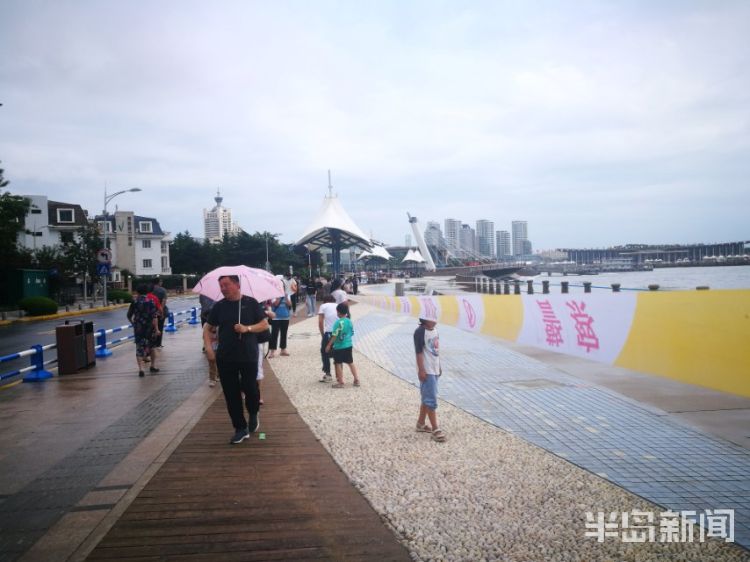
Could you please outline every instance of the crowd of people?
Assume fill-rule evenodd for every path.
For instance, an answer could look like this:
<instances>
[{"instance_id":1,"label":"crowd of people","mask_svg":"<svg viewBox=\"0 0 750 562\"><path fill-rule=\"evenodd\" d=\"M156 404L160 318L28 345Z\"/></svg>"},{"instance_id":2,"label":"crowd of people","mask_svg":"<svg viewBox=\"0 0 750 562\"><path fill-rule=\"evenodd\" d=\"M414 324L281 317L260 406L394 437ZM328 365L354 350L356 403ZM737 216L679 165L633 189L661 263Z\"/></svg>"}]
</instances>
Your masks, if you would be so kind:
<instances>
[{"instance_id":1,"label":"crowd of people","mask_svg":"<svg viewBox=\"0 0 750 562\"><path fill-rule=\"evenodd\" d=\"M354 388L362 384L354 361L353 346L355 330L349 307L349 296L358 293L357 277L329 280L324 277L301 279L288 274L281 277L284 288L283 296L263 302L242 294L239 276L232 275L220 276L218 282L223 298L216 301L200 295L203 348L208 364L208 384L213 387L220 382L234 432L229 442L239 444L260 428L259 411L264 401L262 396L263 358L271 359L289 356L288 331L291 318L297 317L298 309L304 306L308 319L317 316L317 324L320 335L321 383L330 383L332 389L345 389L344 365L348 366ZM416 432L431 434L433 441L442 442L447 438L437 422L437 393L440 374L439 341L435 319L420 318L420 323L414 334L415 353L421 400L416 425ZM136 288L136 297L126 313L134 328L139 377L145 376L146 362L150 373L159 373L157 348L161 348L167 295L156 278L151 285L141 285Z\"/></svg>"}]
</instances>

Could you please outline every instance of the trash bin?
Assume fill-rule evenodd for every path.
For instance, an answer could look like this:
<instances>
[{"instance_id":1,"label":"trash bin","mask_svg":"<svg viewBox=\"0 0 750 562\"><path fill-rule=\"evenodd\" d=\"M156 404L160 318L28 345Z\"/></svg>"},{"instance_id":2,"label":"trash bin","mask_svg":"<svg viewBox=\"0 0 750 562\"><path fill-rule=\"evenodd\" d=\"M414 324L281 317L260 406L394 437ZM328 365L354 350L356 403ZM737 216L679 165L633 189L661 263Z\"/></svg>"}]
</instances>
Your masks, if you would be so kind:
<instances>
[{"instance_id":1,"label":"trash bin","mask_svg":"<svg viewBox=\"0 0 750 562\"><path fill-rule=\"evenodd\" d=\"M93 321L82 321L70 324L67 320L64 325L56 327L56 340L58 360L58 375L75 374L80 370L95 365L94 338Z\"/></svg>"}]
</instances>

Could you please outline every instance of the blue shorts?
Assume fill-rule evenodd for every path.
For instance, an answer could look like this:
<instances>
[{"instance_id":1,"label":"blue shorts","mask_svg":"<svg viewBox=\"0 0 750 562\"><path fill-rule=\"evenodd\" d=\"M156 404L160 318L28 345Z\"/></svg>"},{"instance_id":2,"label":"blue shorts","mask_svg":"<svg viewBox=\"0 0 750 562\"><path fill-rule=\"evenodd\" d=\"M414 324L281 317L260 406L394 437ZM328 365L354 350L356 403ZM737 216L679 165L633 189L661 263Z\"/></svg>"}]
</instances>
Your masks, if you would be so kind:
<instances>
[{"instance_id":1,"label":"blue shorts","mask_svg":"<svg viewBox=\"0 0 750 562\"><path fill-rule=\"evenodd\" d=\"M427 374L427 378L424 382L420 381L420 387L421 401L423 405L432 410L437 410L438 375Z\"/></svg>"}]
</instances>

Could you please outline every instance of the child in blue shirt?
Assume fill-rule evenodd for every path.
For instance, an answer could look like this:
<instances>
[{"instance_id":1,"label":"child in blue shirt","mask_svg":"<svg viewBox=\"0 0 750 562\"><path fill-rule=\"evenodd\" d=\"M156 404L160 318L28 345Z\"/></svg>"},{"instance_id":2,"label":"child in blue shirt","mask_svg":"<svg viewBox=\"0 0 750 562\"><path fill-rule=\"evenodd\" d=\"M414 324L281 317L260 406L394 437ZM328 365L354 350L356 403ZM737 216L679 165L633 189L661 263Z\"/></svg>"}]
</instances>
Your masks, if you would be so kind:
<instances>
[{"instance_id":1,"label":"child in blue shirt","mask_svg":"<svg viewBox=\"0 0 750 562\"><path fill-rule=\"evenodd\" d=\"M334 324L330 338L326 348L326 353L331 353L332 348L337 382L331 388L342 388L345 386L343 380L343 363L348 364L352 375L354 379L353 386L359 387L360 383L357 371L353 361L353 347L352 338L354 331L352 321L348 317L349 309L347 303L341 303L336 306L338 318Z\"/></svg>"}]
</instances>

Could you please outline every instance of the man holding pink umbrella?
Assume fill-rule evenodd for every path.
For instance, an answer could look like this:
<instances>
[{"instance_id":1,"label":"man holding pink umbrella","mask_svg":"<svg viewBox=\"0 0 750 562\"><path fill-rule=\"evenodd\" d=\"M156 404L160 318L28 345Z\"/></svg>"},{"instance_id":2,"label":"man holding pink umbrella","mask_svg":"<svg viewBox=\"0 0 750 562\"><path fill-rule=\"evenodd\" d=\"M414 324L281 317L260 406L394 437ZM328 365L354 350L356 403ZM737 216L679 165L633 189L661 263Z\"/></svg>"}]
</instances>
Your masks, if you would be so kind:
<instances>
[{"instance_id":1,"label":"man holding pink umbrella","mask_svg":"<svg viewBox=\"0 0 750 562\"><path fill-rule=\"evenodd\" d=\"M248 291L241 287L241 277L228 271L218 276L218 285L223 298L214 304L208 316L203 335L207 359L216 361L228 412L235 430L230 443L237 444L249 438L249 433L257 431L259 424L259 394L257 382L258 356L257 334L268 330L268 324L264 310L256 298L246 295ZM211 332L218 332L218 346L215 352L211 345ZM245 418L242 397L243 392L249 416L249 425ZM205 277L198 285L206 286L217 283L214 278L211 284ZM197 285L195 291L205 293ZM219 268L223 270L230 270L234 268Z\"/></svg>"}]
</instances>

